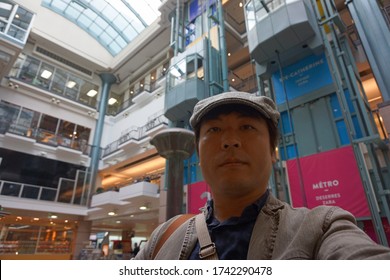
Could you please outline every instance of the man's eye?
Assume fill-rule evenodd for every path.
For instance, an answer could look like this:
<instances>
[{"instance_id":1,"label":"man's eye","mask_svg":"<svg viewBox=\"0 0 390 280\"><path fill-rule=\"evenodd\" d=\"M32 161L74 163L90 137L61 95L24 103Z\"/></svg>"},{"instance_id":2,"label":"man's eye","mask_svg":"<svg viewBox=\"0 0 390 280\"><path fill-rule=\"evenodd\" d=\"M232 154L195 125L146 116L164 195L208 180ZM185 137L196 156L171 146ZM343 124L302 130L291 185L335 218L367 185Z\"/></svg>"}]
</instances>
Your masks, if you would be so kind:
<instances>
[{"instance_id":1,"label":"man's eye","mask_svg":"<svg viewBox=\"0 0 390 280\"><path fill-rule=\"evenodd\" d=\"M241 128L244 130L250 130L255 129L255 127L251 125L243 125Z\"/></svg>"},{"instance_id":2,"label":"man's eye","mask_svg":"<svg viewBox=\"0 0 390 280\"><path fill-rule=\"evenodd\" d=\"M208 129L208 132L219 132L221 129L218 127L212 127Z\"/></svg>"}]
</instances>

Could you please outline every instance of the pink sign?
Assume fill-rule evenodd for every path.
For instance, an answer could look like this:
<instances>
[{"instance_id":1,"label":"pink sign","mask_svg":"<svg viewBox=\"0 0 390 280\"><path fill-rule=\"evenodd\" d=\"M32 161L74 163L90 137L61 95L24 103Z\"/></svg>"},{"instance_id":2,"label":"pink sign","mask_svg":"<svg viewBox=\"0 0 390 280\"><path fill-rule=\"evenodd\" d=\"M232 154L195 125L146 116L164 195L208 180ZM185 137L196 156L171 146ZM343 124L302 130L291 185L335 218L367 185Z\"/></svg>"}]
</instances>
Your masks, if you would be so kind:
<instances>
[{"instance_id":1,"label":"pink sign","mask_svg":"<svg viewBox=\"0 0 390 280\"><path fill-rule=\"evenodd\" d=\"M188 209L188 213L197 214L200 212L200 208L204 207L208 199L212 198L211 197L210 189L206 182L203 181L192 184L189 184L188 187L187 203Z\"/></svg>"},{"instance_id":2,"label":"pink sign","mask_svg":"<svg viewBox=\"0 0 390 280\"><path fill-rule=\"evenodd\" d=\"M357 217L369 217L370 213L355 157L351 146L345 147L316 154L300 158L299 161L301 172L299 172L297 159L287 161L287 169L293 207L303 207L305 198L309 209L321 205L336 205L350 212Z\"/></svg>"}]
</instances>

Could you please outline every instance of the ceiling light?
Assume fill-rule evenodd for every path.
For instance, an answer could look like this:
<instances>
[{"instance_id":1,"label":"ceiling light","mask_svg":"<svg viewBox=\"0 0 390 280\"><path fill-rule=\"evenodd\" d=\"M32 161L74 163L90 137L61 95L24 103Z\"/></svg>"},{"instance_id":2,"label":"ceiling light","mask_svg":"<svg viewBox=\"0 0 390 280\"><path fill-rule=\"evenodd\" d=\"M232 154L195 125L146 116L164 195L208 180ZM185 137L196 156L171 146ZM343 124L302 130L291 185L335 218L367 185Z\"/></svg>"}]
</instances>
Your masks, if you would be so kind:
<instances>
[{"instance_id":1,"label":"ceiling light","mask_svg":"<svg viewBox=\"0 0 390 280\"><path fill-rule=\"evenodd\" d=\"M144 211L145 210L151 209L150 208L150 204L151 203L147 202L145 204L139 207L139 209Z\"/></svg>"},{"instance_id":2,"label":"ceiling light","mask_svg":"<svg viewBox=\"0 0 390 280\"><path fill-rule=\"evenodd\" d=\"M118 220L118 221L115 222L118 223L118 224L122 222Z\"/></svg>"},{"instance_id":3,"label":"ceiling light","mask_svg":"<svg viewBox=\"0 0 390 280\"><path fill-rule=\"evenodd\" d=\"M49 217L53 219L55 219L59 217L56 215L50 215Z\"/></svg>"},{"instance_id":4,"label":"ceiling light","mask_svg":"<svg viewBox=\"0 0 390 280\"><path fill-rule=\"evenodd\" d=\"M45 79L49 79L52 74L53 73L47 70L45 70L41 73L41 77Z\"/></svg>"},{"instance_id":5,"label":"ceiling light","mask_svg":"<svg viewBox=\"0 0 390 280\"><path fill-rule=\"evenodd\" d=\"M241 1L239 4L240 9L241 8L243 7L243 3Z\"/></svg>"},{"instance_id":6,"label":"ceiling light","mask_svg":"<svg viewBox=\"0 0 390 280\"><path fill-rule=\"evenodd\" d=\"M117 101L118 100L114 98L110 98L108 101L108 104L111 105L115 104Z\"/></svg>"},{"instance_id":7,"label":"ceiling light","mask_svg":"<svg viewBox=\"0 0 390 280\"><path fill-rule=\"evenodd\" d=\"M93 89L92 89L88 91L87 96L94 97L97 93L97 91Z\"/></svg>"},{"instance_id":8,"label":"ceiling light","mask_svg":"<svg viewBox=\"0 0 390 280\"><path fill-rule=\"evenodd\" d=\"M108 212L108 215L111 216L115 216L116 214L116 212L115 211L112 211Z\"/></svg>"},{"instance_id":9,"label":"ceiling light","mask_svg":"<svg viewBox=\"0 0 390 280\"><path fill-rule=\"evenodd\" d=\"M74 81L68 81L66 85L66 87L71 88L73 88L76 84L76 82Z\"/></svg>"}]
</instances>

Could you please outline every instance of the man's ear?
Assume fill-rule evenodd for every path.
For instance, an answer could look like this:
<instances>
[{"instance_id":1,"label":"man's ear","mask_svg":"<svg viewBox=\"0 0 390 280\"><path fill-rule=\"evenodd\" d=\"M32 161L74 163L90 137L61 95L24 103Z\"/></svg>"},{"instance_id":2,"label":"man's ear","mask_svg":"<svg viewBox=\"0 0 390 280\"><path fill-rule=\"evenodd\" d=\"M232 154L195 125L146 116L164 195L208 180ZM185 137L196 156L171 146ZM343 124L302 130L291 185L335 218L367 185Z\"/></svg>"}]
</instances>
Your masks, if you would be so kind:
<instances>
[{"instance_id":1,"label":"man's ear","mask_svg":"<svg viewBox=\"0 0 390 280\"><path fill-rule=\"evenodd\" d=\"M273 150L271 153L271 159L273 164L275 164L277 161L276 154L276 150Z\"/></svg>"}]
</instances>

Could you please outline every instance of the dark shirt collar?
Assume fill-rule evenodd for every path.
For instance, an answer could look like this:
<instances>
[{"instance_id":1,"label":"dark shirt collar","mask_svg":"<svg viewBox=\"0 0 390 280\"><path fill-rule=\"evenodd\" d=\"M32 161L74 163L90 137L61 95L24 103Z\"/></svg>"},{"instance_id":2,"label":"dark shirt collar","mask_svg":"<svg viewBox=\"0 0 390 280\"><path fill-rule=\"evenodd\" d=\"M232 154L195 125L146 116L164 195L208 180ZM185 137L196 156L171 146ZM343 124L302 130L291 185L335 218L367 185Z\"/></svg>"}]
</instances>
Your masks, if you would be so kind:
<instances>
[{"instance_id":1,"label":"dark shirt collar","mask_svg":"<svg viewBox=\"0 0 390 280\"><path fill-rule=\"evenodd\" d=\"M252 219L256 219L258 214L266 202L269 195L269 190L267 189L265 193L258 199L253 203L245 208L242 213L240 217L232 217L227 220L228 221L236 223L245 222ZM216 221L219 225L219 221L214 217L213 200L209 200L207 203L207 211L208 213L206 219L207 224L216 223Z\"/></svg>"}]
</instances>

